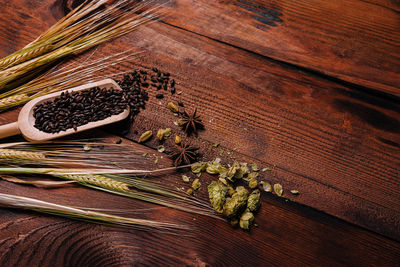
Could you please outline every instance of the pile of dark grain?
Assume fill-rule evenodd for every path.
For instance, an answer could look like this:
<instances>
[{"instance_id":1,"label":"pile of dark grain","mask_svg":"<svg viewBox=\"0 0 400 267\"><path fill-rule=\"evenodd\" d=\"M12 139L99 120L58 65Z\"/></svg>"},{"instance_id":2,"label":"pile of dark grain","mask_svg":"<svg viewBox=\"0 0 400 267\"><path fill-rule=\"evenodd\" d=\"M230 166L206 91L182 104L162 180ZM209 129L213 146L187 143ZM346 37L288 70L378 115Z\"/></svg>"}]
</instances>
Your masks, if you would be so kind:
<instances>
[{"instance_id":1,"label":"pile of dark grain","mask_svg":"<svg viewBox=\"0 0 400 267\"><path fill-rule=\"evenodd\" d=\"M148 88L148 85L144 82L143 82L140 75L138 70L136 70L130 74L125 74L122 80L117 81L118 84L124 92L124 96L130 108L130 118L131 120L139 113L141 109L145 109L146 102L149 98L148 99L148 94L142 87Z\"/></svg>"},{"instance_id":2,"label":"pile of dark grain","mask_svg":"<svg viewBox=\"0 0 400 267\"><path fill-rule=\"evenodd\" d=\"M47 101L34 107L34 114L35 122L34 126L41 131L49 133L56 133L72 128L76 130L78 126L84 125L90 122L102 120L113 115L119 114L125 110L127 106L127 102L124 96L124 92L113 88L109 89L95 87L86 90L62 93L60 96L51 101Z\"/></svg>"},{"instance_id":3,"label":"pile of dark grain","mask_svg":"<svg viewBox=\"0 0 400 267\"><path fill-rule=\"evenodd\" d=\"M170 90L171 94L175 94L176 91L175 86L175 80L170 78L170 73L166 72L162 72L156 68L152 68L153 73L149 73L144 70L136 70L129 74L125 74L123 80L118 82L118 83L124 91L126 87L148 88L151 87L157 90L162 90L166 91ZM156 95L156 98L160 99L164 97L162 91Z\"/></svg>"},{"instance_id":4,"label":"pile of dark grain","mask_svg":"<svg viewBox=\"0 0 400 267\"><path fill-rule=\"evenodd\" d=\"M170 91L171 94L175 94L175 80L170 78L170 74L166 72L162 72L156 68L152 68L152 73L142 70L134 70L132 73L124 75L122 80L117 81L122 90L99 88L98 87L71 93L63 93L52 101L48 101L42 104L37 105L34 109L35 127L43 132L52 133L57 133L71 128L75 129L90 122L102 120L113 115L119 114L129 106L130 108L130 121L139 113L141 109L145 109L146 102L149 98L145 88L151 87L156 90ZM160 92L156 96L159 100L165 96Z\"/></svg>"}]
</instances>

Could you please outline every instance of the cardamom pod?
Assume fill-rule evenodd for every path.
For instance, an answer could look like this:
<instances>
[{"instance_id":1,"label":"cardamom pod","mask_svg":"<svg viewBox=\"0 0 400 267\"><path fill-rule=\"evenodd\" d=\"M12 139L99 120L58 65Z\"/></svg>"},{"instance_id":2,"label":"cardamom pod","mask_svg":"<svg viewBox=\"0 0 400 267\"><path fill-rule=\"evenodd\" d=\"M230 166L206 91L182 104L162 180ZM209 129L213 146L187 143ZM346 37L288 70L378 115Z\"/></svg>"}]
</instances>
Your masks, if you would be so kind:
<instances>
[{"instance_id":1,"label":"cardamom pod","mask_svg":"<svg viewBox=\"0 0 400 267\"><path fill-rule=\"evenodd\" d=\"M140 137L138 141L140 143L146 142L147 141L151 138L153 134L151 130L144 132Z\"/></svg>"},{"instance_id":2,"label":"cardamom pod","mask_svg":"<svg viewBox=\"0 0 400 267\"><path fill-rule=\"evenodd\" d=\"M179 109L178 108L173 102L169 102L167 105L171 112L176 113L178 113Z\"/></svg>"},{"instance_id":3,"label":"cardamom pod","mask_svg":"<svg viewBox=\"0 0 400 267\"><path fill-rule=\"evenodd\" d=\"M159 129L156 135L156 136L161 142L163 140L164 136L164 130L163 129Z\"/></svg>"},{"instance_id":4,"label":"cardamom pod","mask_svg":"<svg viewBox=\"0 0 400 267\"><path fill-rule=\"evenodd\" d=\"M159 129L156 136L157 136L157 138L161 141L170 136L171 134L171 128L167 128L165 129Z\"/></svg>"}]
</instances>

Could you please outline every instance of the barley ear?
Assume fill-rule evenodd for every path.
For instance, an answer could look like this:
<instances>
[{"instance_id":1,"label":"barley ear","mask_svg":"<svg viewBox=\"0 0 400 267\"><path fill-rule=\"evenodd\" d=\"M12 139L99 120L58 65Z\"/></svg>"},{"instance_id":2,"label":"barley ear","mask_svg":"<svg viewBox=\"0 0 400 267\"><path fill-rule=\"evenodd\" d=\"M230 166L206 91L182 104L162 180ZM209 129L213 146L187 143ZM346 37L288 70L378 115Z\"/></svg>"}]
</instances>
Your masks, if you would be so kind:
<instances>
[{"instance_id":1,"label":"barley ear","mask_svg":"<svg viewBox=\"0 0 400 267\"><path fill-rule=\"evenodd\" d=\"M51 50L53 46L51 45L48 45L44 46L40 46L36 48L23 49L2 59L0 59L0 70L4 70L11 67L19 64L44 54Z\"/></svg>"},{"instance_id":2,"label":"barley ear","mask_svg":"<svg viewBox=\"0 0 400 267\"><path fill-rule=\"evenodd\" d=\"M80 183L85 183L99 186L110 189L122 191L129 191L129 184L124 183L111 178L106 177L102 175L92 175L88 174L90 175L54 175L57 177L69 180L73 180Z\"/></svg>"},{"instance_id":3,"label":"barley ear","mask_svg":"<svg viewBox=\"0 0 400 267\"><path fill-rule=\"evenodd\" d=\"M23 159L36 160L40 160L45 158L45 156L43 153L37 152L22 151L10 149L0 149L0 159Z\"/></svg>"},{"instance_id":4,"label":"barley ear","mask_svg":"<svg viewBox=\"0 0 400 267\"><path fill-rule=\"evenodd\" d=\"M28 95L24 94L17 94L15 95L11 95L11 96L0 99L0 110L8 109L8 108L20 105L21 104L28 102L31 98Z\"/></svg>"}]
</instances>

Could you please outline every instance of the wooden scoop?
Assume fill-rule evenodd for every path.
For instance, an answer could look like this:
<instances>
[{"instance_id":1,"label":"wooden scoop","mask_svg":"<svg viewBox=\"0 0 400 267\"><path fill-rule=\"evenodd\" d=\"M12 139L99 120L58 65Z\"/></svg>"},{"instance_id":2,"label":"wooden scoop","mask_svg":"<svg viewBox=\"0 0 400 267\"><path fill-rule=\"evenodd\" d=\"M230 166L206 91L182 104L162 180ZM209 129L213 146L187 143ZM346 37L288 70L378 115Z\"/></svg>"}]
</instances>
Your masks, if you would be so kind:
<instances>
[{"instance_id":1,"label":"wooden scoop","mask_svg":"<svg viewBox=\"0 0 400 267\"><path fill-rule=\"evenodd\" d=\"M46 133L34 127L35 119L33 116L33 108L37 105L55 98L61 95L62 92L70 92L83 90L97 87L110 89L111 88L122 90L114 80L110 79L106 79L101 81L87 84L62 91L57 92L36 98L26 103L20 112L17 120L19 121L0 126L0 138L3 138L15 135L22 134L24 138L30 141L43 141L61 137L87 130L112 123L125 119L129 114L129 107L121 113L116 115L113 115L102 120L88 123L84 125L78 126L76 132L73 128L57 133Z\"/></svg>"}]
</instances>

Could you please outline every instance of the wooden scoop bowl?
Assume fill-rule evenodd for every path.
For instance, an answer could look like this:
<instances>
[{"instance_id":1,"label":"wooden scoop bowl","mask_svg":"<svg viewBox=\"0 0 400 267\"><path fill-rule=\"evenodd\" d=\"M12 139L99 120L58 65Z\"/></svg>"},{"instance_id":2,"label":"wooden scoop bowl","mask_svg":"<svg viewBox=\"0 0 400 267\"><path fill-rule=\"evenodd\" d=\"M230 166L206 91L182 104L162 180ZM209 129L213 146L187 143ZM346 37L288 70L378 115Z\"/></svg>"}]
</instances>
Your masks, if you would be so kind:
<instances>
[{"instance_id":1,"label":"wooden scoop bowl","mask_svg":"<svg viewBox=\"0 0 400 267\"><path fill-rule=\"evenodd\" d=\"M87 84L80 86L42 96L34 99L25 104L19 114L17 123L15 122L0 126L0 138L3 138L15 135L22 134L24 138L30 141L43 141L61 137L109 124L125 119L129 114L129 107L121 113L116 115L113 115L102 120L88 123L77 127L77 131L71 128L57 133L46 133L34 127L35 119L33 116L33 108L37 105L55 98L61 95L62 92L70 92L83 90L97 87L110 89L111 88L122 90L114 80L110 79L106 79L101 81Z\"/></svg>"}]
</instances>

